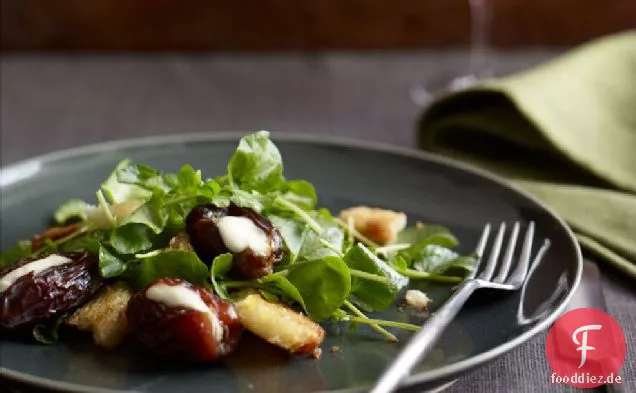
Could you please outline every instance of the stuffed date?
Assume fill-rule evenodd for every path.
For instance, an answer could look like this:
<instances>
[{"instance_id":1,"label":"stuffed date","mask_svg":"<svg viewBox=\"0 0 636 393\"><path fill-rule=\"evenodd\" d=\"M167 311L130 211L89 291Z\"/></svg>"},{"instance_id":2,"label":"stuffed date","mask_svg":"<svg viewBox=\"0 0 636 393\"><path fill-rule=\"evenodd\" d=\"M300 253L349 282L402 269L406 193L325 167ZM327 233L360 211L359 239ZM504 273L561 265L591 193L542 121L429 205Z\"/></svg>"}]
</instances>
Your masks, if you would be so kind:
<instances>
[{"instance_id":1,"label":"stuffed date","mask_svg":"<svg viewBox=\"0 0 636 393\"><path fill-rule=\"evenodd\" d=\"M44 321L55 315L61 315L74 309L90 299L101 286L102 282L98 269L98 259L96 255L88 252L67 253L53 254L37 258L27 258L13 265L0 269L0 327L7 329L16 329L27 326L31 326Z\"/></svg>"},{"instance_id":2,"label":"stuffed date","mask_svg":"<svg viewBox=\"0 0 636 393\"><path fill-rule=\"evenodd\" d=\"M133 296L128 304L126 312L130 333L144 345L169 358L197 362L212 361L228 355L234 350L240 339L242 328L234 307L232 304L214 295L212 291L175 278L159 278Z\"/></svg>"},{"instance_id":3,"label":"stuffed date","mask_svg":"<svg viewBox=\"0 0 636 393\"><path fill-rule=\"evenodd\" d=\"M209 263L218 255L229 252L233 254L233 275L242 278L259 278L272 273L274 267L283 257L283 240L279 232L268 219L249 208L239 207L231 203L227 208L222 208L212 204L206 204L195 207L186 218L186 229L193 247L196 252L202 260Z\"/></svg>"}]
</instances>

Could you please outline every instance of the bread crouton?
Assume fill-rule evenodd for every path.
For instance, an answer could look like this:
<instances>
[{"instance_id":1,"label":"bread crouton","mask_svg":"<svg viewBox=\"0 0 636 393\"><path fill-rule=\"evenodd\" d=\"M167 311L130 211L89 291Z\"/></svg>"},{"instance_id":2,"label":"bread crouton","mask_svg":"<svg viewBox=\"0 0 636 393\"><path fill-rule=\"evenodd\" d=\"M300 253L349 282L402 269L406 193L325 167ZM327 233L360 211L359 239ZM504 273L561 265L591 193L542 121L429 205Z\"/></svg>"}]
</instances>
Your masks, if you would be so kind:
<instances>
[{"instance_id":1,"label":"bread crouton","mask_svg":"<svg viewBox=\"0 0 636 393\"><path fill-rule=\"evenodd\" d=\"M354 228L363 235L376 243L380 245L390 244L396 240L399 232L405 228L407 223L407 218L406 214L389 210L364 206L358 206L340 211L340 219L346 222L353 221Z\"/></svg>"},{"instance_id":2,"label":"bread crouton","mask_svg":"<svg viewBox=\"0 0 636 393\"><path fill-rule=\"evenodd\" d=\"M256 291L242 291L237 297L235 305L238 316L244 328L272 344L282 348L295 355L308 354L314 354L324 339L325 331L321 326L304 315L281 303L266 300Z\"/></svg>"},{"instance_id":3,"label":"bread crouton","mask_svg":"<svg viewBox=\"0 0 636 393\"><path fill-rule=\"evenodd\" d=\"M125 316L125 312L128 302L134 293L123 281L103 287L92 300L74 312L66 322L69 325L83 331L92 332L95 343L100 346L111 349L117 347L124 339L127 333L128 326Z\"/></svg>"}]
</instances>

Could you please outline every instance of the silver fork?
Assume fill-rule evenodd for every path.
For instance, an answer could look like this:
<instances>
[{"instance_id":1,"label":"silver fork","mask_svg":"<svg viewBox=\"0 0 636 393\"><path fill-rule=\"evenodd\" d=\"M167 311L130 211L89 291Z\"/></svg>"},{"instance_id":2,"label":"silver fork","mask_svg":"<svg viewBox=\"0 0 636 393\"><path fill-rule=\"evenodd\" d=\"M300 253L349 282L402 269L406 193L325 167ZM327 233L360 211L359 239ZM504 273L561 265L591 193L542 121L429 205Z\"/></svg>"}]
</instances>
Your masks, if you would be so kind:
<instances>
[{"instance_id":1,"label":"silver fork","mask_svg":"<svg viewBox=\"0 0 636 393\"><path fill-rule=\"evenodd\" d=\"M510 270L520 228L519 222L515 222L510 235L503 260L498 263L504 239L506 228L505 222L501 224L491 249L490 255L480 275L476 277L479 269L483 264L482 258L490 232L490 224L485 225L475 251L479 259L478 267L459 286L452 296L424 324L378 381L370 393L386 393L393 392L404 377L410 374L410 370L433 349L445 329L458 313L467 300L477 289L486 288L510 291L514 291L520 289L525 281L530 263L530 256L534 234L534 223L530 222L526 231L517 265L510 274ZM497 275L493 277L497 269Z\"/></svg>"}]
</instances>

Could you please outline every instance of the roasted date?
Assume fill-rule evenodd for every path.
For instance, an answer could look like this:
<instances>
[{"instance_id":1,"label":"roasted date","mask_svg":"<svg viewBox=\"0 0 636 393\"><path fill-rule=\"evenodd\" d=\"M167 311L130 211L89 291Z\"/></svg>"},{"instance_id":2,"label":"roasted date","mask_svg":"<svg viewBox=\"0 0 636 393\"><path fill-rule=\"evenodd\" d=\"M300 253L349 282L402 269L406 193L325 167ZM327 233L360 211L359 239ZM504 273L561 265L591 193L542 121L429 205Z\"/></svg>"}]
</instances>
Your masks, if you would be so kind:
<instances>
[{"instance_id":1,"label":"roasted date","mask_svg":"<svg viewBox=\"0 0 636 393\"><path fill-rule=\"evenodd\" d=\"M218 255L230 252L221 235L216 221L226 216L243 217L248 218L259 229L265 233L267 240L267 251L263 253L258 253L248 246L242 251L233 253L233 264L232 275L241 278L259 278L271 273L275 265L283 258L283 240L279 232L268 219L249 208L239 207L231 203L227 208L220 208L213 204L198 205L189 213L186 219L186 229L193 247L196 252L203 261L209 263Z\"/></svg>"},{"instance_id":2,"label":"roasted date","mask_svg":"<svg viewBox=\"0 0 636 393\"><path fill-rule=\"evenodd\" d=\"M176 360L183 360L199 362L216 360L231 353L237 345L241 336L242 328L233 305L217 296L210 290L193 285L186 281L174 278L159 278L132 297L127 307L126 316L131 334L147 347L164 356ZM176 288L180 292L173 292Z\"/></svg>"},{"instance_id":3,"label":"roasted date","mask_svg":"<svg viewBox=\"0 0 636 393\"><path fill-rule=\"evenodd\" d=\"M55 254L38 258L31 258L25 259L13 265L0 269L0 327L7 329L16 329L37 324L46 320L56 314L61 314L71 311L85 302L101 287L102 282L98 269L98 257L94 254L86 252L74 252ZM43 264L42 260L51 261L55 259L56 264Z\"/></svg>"}]
</instances>

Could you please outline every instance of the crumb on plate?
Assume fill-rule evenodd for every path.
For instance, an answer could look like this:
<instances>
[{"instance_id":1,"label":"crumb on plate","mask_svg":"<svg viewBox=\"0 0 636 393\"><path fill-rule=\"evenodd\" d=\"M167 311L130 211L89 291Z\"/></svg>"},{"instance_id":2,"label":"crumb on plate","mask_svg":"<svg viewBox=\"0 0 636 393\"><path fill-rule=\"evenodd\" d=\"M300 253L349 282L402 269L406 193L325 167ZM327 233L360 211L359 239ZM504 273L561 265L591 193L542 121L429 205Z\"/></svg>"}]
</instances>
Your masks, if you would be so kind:
<instances>
[{"instance_id":1,"label":"crumb on plate","mask_svg":"<svg viewBox=\"0 0 636 393\"><path fill-rule=\"evenodd\" d=\"M405 296L406 304L411 307L421 310L426 310L431 300L426 294L421 291L417 290L407 290Z\"/></svg>"}]
</instances>

